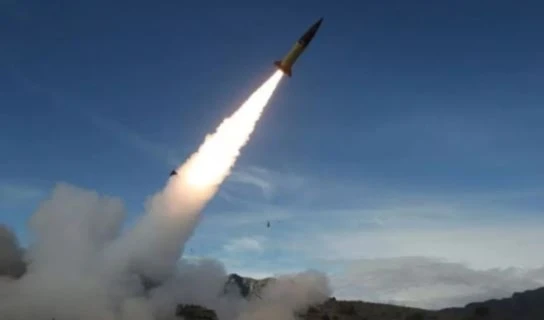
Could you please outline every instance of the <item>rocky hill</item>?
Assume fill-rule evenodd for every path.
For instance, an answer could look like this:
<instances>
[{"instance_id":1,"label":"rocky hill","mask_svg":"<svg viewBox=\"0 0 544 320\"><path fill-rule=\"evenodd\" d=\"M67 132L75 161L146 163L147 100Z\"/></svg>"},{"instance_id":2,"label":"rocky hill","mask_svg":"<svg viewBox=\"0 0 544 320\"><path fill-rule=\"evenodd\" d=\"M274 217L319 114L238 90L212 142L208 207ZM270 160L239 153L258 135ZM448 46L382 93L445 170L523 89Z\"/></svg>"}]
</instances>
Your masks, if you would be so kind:
<instances>
[{"instance_id":1,"label":"rocky hill","mask_svg":"<svg viewBox=\"0 0 544 320\"><path fill-rule=\"evenodd\" d=\"M275 280L274 278L255 279L248 277L243 277L239 275L234 273L229 275L226 282L224 289L225 293L238 291L243 298L251 299L256 297L260 298L260 294L263 288L269 283Z\"/></svg>"},{"instance_id":2,"label":"rocky hill","mask_svg":"<svg viewBox=\"0 0 544 320\"><path fill-rule=\"evenodd\" d=\"M435 311L384 304L358 301L343 301L331 298L321 304L309 307L307 311L296 315L299 320L480 320L544 320L544 288L513 294L510 298L489 300L482 302L472 303L460 308L451 308ZM225 290L238 290L245 297L249 299L259 296L259 292L274 278L258 279L247 278L236 274L230 274L226 283ZM211 310L197 306L191 306L179 305L176 315L184 317L185 320L217 320L216 314Z\"/></svg>"}]
</instances>

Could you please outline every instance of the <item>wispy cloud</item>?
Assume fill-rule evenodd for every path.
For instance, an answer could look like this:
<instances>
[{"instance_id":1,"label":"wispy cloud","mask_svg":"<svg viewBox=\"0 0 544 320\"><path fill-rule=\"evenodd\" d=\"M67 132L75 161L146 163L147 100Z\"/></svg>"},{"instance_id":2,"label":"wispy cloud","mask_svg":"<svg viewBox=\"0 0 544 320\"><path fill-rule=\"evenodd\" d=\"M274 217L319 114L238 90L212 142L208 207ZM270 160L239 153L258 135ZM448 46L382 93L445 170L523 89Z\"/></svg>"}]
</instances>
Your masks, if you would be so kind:
<instances>
[{"instance_id":1,"label":"wispy cloud","mask_svg":"<svg viewBox=\"0 0 544 320\"><path fill-rule=\"evenodd\" d=\"M280 198L287 193L295 191L302 193L305 182L303 178L292 173L273 171L262 167L249 165L251 166L237 167L228 178L223 188L225 199L229 201L247 205L250 206ZM248 194L252 194L251 190L244 191L246 186L258 190L262 196L262 199L248 200Z\"/></svg>"},{"instance_id":2,"label":"wispy cloud","mask_svg":"<svg viewBox=\"0 0 544 320\"><path fill-rule=\"evenodd\" d=\"M257 173L254 168L250 167L245 170L239 169L233 172L229 177L229 181L233 183L249 184L260 189L265 197L269 198L272 194L276 187L271 180Z\"/></svg>"},{"instance_id":3,"label":"wispy cloud","mask_svg":"<svg viewBox=\"0 0 544 320\"><path fill-rule=\"evenodd\" d=\"M237 252L245 252L249 251L254 252L263 252L264 248L263 247L263 237L256 238L258 237L241 237L243 238L238 238L230 240L227 244L224 245L224 250L230 253Z\"/></svg>"},{"instance_id":4,"label":"wispy cloud","mask_svg":"<svg viewBox=\"0 0 544 320\"><path fill-rule=\"evenodd\" d=\"M301 250L318 260L337 261L348 261L363 258L387 258L412 255L442 258L451 261L463 262L475 268L487 268L513 266L532 268L544 265L544 257L534 254L540 251L544 236L541 231L544 223L537 224L509 225L504 224L500 225L483 227L443 227L434 229L426 228L398 228L349 232L333 231L309 238L306 243L305 248ZM299 247L303 245L300 238Z\"/></svg>"}]
</instances>

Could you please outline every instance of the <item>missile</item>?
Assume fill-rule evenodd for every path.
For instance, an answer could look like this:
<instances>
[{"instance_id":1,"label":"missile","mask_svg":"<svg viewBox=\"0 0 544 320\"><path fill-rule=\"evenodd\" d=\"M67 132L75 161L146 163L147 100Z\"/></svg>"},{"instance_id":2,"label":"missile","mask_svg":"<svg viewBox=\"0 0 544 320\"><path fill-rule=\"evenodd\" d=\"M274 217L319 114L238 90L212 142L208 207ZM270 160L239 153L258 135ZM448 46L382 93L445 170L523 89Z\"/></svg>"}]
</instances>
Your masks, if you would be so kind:
<instances>
[{"instance_id":1,"label":"missile","mask_svg":"<svg viewBox=\"0 0 544 320\"><path fill-rule=\"evenodd\" d=\"M311 26L299 39L292 48L282 60L274 61L274 65L278 67L281 70L287 75L291 78L292 72L292 67L298 58L309 44L315 35L320 26L322 22L323 18L321 18Z\"/></svg>"}]
</instances>

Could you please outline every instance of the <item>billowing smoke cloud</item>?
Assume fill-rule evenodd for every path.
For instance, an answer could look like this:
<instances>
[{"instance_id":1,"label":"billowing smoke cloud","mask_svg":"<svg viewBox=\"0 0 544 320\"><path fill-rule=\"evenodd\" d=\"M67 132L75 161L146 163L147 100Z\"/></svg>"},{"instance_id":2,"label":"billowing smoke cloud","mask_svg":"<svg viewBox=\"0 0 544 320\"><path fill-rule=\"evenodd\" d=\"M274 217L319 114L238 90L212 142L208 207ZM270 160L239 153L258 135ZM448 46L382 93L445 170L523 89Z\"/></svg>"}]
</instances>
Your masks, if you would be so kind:
<instances>
[{"instance_id":1,"label":"billowing smoke cloud","mask_svg":"<svg viewBox=\"0 0 544 320\"><path fill-rule=\"evenodd\" d=\"M161 284L152 290L144 290L140 275L132 268L122 269L117 268L126 257L122 255L117 258L111 254L112 249L125 235L121 233L124 214L124 207L121 199L99 195L95 192L82 189L61 182L55 187L50 198L42 203L30 221L31 230L35 240L28 248L28 271L19 279L0 278L0 319L12 320L54 319L106 319L111 320L138 319L144 320L173 319L176 305L180 303L192 303L215 309L220 319L248 319L258 315L260 319L277 319L278 314L291 315L295 311L324 300L331 294L327 277L317 272L306 272L294 275L280 276L263 291L260 299L248 301L236 294L221 295L228 274L219 261L207 260L192 262L181 260L175 262ZM15 239L10 237L10 243L14 244ZM156 253L150 252L150 256L155 257ZM22 262L20 254L16 260Z\"/></svg>"},{"instance_id":2,"label":"billowing smoke cloud","mask_svg":"<svg viewBox=\"0 0 544 320\"><path fill-rule=\"evenodd\" d=\"M27 273L20 279L9 284L10 294L0 302L0 317L4 319L36 319L45 317L89 319L93 318L114 319L114 313L111 306L120 303L119 297L125 297L136 290L124 284L121 279L114 281L108 277L103 267L103 250L115 237L120 229L124 213L124 209L120 199L99 196L96 192L85 191L63 183L56 186L50 198L44 201L30 220L30 228L35 240L28 248L27 255L29 263Z\"/></svg>"},{"instance_id":3,"label":"billowing smoke cloud","mask_svg":"<svg viewBox=\"0 0 544 320\"><path fill-rule=\"evenodd\" d=\"M65 319L97 319L110 320L139 319L173 319L176 303L197 303L217 310L221 319L236 319L256 315L261 319L277 319L278 315L287 315L310 304L320 302L330 294L326 278L318 273L305 273L280 279L269 288L262 301L249 302L238 296L220 294L227 278L223 265L215 261L202 261L192 265L180 259L184 244L192 234L200 218L200 212L216 192L222 182L228 175L242 148L248 140L261 114L281 79L281 72L276 72L229 118L222 123L213 135L208 136L198 151L187 160L168 181L164 189L151 197L146 204L146 212L133 228L123 233L124 207L120 198L104 196L63 183L56 186L50 198L43 202L31 219L30 228L34 239L27 252L28 270L21 278L11 281L6 276L0 285L0 318L4 320ZM152 290L141 280L156 284ZM15 252L8 260L17 261Z\"/></svg>"}]
</instances>

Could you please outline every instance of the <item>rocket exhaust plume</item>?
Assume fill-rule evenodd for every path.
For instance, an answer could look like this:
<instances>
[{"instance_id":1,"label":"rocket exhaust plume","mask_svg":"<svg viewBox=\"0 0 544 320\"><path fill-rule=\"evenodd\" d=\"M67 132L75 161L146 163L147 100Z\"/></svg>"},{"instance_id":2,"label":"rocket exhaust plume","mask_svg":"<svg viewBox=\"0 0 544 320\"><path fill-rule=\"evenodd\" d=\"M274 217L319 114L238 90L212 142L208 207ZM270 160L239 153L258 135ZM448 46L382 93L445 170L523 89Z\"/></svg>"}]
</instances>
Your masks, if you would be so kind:
<instances>
[{"instance_id":1,"label":"rocket exhaust plume","mask_svg":"<svg viewBox=\"0 0 544 320\"><path fill-rule=\"evenodd\" d=\"M255 91L237 111L230 117L224 120L219 126L214 134L207 136L204 142L195 154L193 154L183 166L178 169L185 172L184 180L185 179L189 187L200 190L211 189L210 191L214 191L230 172L240 152L240 149L247 143L254 128L269 100L274 92L282 77L283 72L277 71L259 88Z\"/></svg>"},{"instance_id":2,"label":"rocket exhaust plume","mask_svg":"<svg viewBox=\"0 0 544 320\"><path fill-rule=\"evenodd\" d=\"M118 268L125 270L128 266L149 277L162 278L171 273L183 249L183 245L191 235L198 221L200 211L215 194L235 163L241 149L248 141L263 111L283 76L283 72L278 70L245 101L240 108L222 122L213 134L208 135L197 151L192 155L176 170L177 174L170 177L166 186L163 190L152 197L147 207L147 213L137 225L125 236L112 246L111 250ZM119 256L125 255L125 259L119 261Z\"/></svg>"}]
</instances>

